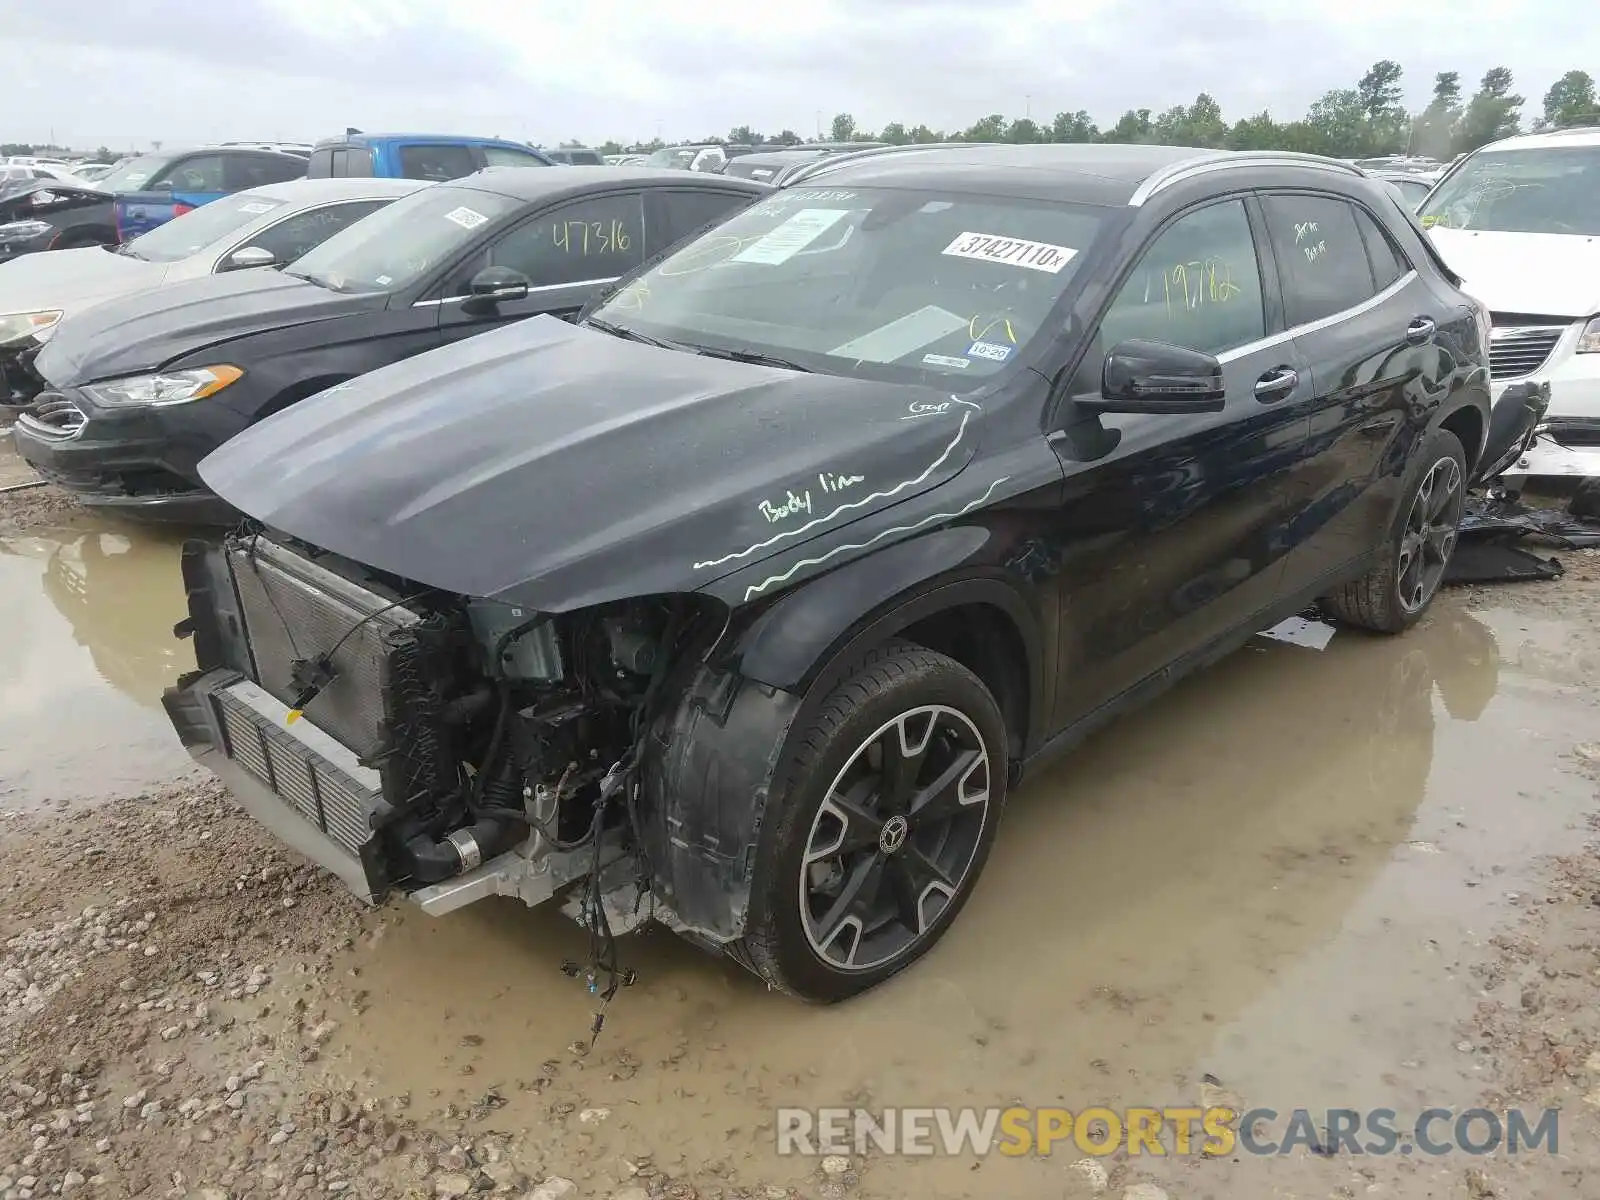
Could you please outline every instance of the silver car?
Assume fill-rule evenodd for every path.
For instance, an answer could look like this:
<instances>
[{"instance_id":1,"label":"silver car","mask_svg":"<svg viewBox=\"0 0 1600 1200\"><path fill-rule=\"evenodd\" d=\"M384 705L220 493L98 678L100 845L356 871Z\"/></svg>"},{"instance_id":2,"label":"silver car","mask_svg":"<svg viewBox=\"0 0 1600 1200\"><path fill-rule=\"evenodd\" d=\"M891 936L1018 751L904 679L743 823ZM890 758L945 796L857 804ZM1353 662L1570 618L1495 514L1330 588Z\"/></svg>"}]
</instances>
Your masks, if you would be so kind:
<instances>
[{"instance_id":1,"label":"silver car","mask_svg":"<svg viewBox=\"0 0 1600 1200\"><path fill-rule=\"evenodd\" d=\"M426 184L415 180L371 178L297 179L239 192L194 209L118 247L93 247L22 256L0 265L0 407L29 404L42 385L30 368L31 360L64 316L107 300L168 283L228 271L281 265L295 260L352 223Z\"/></svg>"}]
</instances>

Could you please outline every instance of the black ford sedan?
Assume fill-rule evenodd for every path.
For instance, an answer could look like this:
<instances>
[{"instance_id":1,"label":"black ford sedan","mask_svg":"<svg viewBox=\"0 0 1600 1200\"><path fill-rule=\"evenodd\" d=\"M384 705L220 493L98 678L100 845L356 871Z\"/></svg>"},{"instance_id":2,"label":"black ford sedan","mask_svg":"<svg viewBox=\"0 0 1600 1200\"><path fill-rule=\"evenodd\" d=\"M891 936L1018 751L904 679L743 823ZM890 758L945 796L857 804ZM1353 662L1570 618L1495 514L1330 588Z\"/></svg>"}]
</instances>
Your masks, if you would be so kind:
<instances>
[{"instance_id":1,"label":"black ford sedan","mask_svg":"<svg viewBox=\"0 0 1600 1200\"><path fill-rule=\"evenodd\" d=\"M769 192L753 181L656 170L576 167L557 172L496 169L424 189L353 225L283 270L234 273L191 281L94 307L63 320L33 366L49 387L16 423L17 449L40 473L90 503L148 519L229 523L236 515L201 486L195 464L213 449L267 415L381 366L537 313L568 317L653 253Z\"/></svg>"}]
</instances>

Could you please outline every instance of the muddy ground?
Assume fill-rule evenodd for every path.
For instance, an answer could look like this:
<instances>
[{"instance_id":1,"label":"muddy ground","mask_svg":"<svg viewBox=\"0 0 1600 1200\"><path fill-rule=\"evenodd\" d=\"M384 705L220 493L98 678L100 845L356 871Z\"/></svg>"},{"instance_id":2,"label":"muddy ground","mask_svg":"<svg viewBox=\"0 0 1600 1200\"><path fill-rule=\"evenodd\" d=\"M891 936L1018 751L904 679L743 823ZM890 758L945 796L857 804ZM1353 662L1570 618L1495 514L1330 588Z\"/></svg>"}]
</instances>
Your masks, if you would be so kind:
<instances>
[{"instance_id":1,"label":"muddy ground","mask_svg":"<svg viewBox=\"0 0 1600 1200\"><path fill-rule=\"evenodd\" d=\"M0 499L0 1199L22 1197L520 1196L644 1200L655 1197L1123 1197L1137 1199L1600 1197L1600 555L1568 553L1562 581L1450 591L1422 627L1397 640L1339 632L1322 652L1263 640L1102 734L1012 799L1000 841L964 917L929 959L869 997L824 1010L765 993L754 979L661 933L622 944L639 982L618 996L597 1046L585 1048L593 1000L559 966L583 953L582 933L559 914L492 902L437 920L398 906L370 912L258 831L175 748L156 697L189 660L169 628L182 614L177 537L108 524L46 488ZM1049 1157L779 1158L773 1147L779 1105L1188 1105L1216 1099L1278 1109L1560 1107L1558 1154L1318 1155L1098 1159L1059 1147ZM0 450L0 487L27 475Z\"/></svg>"}]
</instances>

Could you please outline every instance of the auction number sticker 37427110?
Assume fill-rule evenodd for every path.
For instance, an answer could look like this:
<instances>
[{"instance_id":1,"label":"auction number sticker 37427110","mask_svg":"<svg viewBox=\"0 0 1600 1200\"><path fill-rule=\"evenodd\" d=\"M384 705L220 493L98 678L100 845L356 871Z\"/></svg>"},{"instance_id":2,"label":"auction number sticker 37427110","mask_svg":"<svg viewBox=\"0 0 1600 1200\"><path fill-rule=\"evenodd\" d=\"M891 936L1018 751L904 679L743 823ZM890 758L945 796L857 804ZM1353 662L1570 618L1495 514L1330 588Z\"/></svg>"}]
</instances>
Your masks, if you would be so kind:
<instances>
[{"instance_id":1,"label":"auction number sticker 37427110","mask_svg":"<svg viewBox=\"0 0 1600 1200\"><path fill-rule=\"evenodd\" d=\"M1075 249L1043 242L972 232L962 232L942 251L943 255L1013 265L1054 274L1060 272L1077 253Z\"/></svg>"}]
</instances>

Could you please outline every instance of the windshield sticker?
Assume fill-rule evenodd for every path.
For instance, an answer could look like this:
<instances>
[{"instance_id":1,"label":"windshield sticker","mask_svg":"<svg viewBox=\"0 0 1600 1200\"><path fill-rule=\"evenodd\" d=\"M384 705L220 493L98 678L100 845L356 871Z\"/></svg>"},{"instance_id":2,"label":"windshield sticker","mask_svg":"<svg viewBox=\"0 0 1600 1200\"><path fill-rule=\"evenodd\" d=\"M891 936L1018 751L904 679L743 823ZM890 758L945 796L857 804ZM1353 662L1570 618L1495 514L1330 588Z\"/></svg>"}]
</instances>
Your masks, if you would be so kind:
<instances>
[{"instance_id":1,"label":"windshield sticker","mask_svg":"<svg viewBox=\"0 0 1600 1200\"><path fill-rule=\"evenodd\" d=\"M775 265L786 262L847 215L848 209L800 209L782 223L739 252L731 261Z\"/></svg>"},{"instance_id":2,"label":"windshield sticker","mask_svg":"<svg viewBox=\"0 0 1600 1200\"><path fill-rule=\"evenodd\" d=\"M239 211L243 213L258 215L267 213L272 211L275 206L271 203L255 202L241 204Z\"/></svg>"},{"instance_id":3,"label":"windshield sticker","mask_svg":"<svg viewBox=\"0 0 1600 1200\"><path fill-rule=\"evenodd\" d=\"M375 278L375 282L381 286L387 286L392 283L392 276L386 275L380 275Z\"/></svg>"},{"instance_id":4,"label":"windshield sticker","mask_svg":"<svg viewBox=\"0 0 1600 1200\"><path fill-rule=\"evenodd\" d=\"M923 356L921 362L926 365L956 369L966 369L969 365L970 359L963 357L959 357L930 353Z\"/></svg>"},{"instance_id":5,"label":"windshield sticker","mask_svg":"<svg viewBox=\"0 0 1600 1200\"><path fill-rule=\"evenodd\" d=\"M959 316L935 305L928 305L830 350L830 355L862 361L892 363L919 349L954 333L966 324Z\"/></svg>"},{"instance_id":6,"label":"windshield sticker","mask_svg":"<svg viewBox=\"0 0 1600 1200\"><path fill-rule=\"evenodd\" d=\"M962 232L941 253L955 257L1013 265L1055 274L1068 264L1077 253L1075 249L1052 244L982 233Z\"/></svg>"},{"instance_id":7,"label":"windshield sticker","mask_svg":"<svg viewBox=\"0 0 1600 1200\"><path fill-rule=\"evenodd\" d=\"M446 219L468 230L474 230L486 222L488 217L462 205L443 215Z\"/></svg>"},{"instance_id":8,"label":"windshield sticker","mask_svg":"<svg viewBox=\"0 0 1600 1200\"><path fill-rule=\"evenodd\" d=\"M970 357L985 359L996 362L1003 362L1007 360L1014 350L1013 346L979 340L973 342L967 349L966 354Z\"/></svg>"},{"instance_id":9,"label":"windshield sticker","mask_svg":"<svg viewBox=\"0 0 1600 1200\"><path fill-rule=\"evenodd\" d=\"M793 198L804 201L829 202L857 200L859 194L851 191L818 189L805 189L789 193Z\"/></svg>"}]
</instances>

